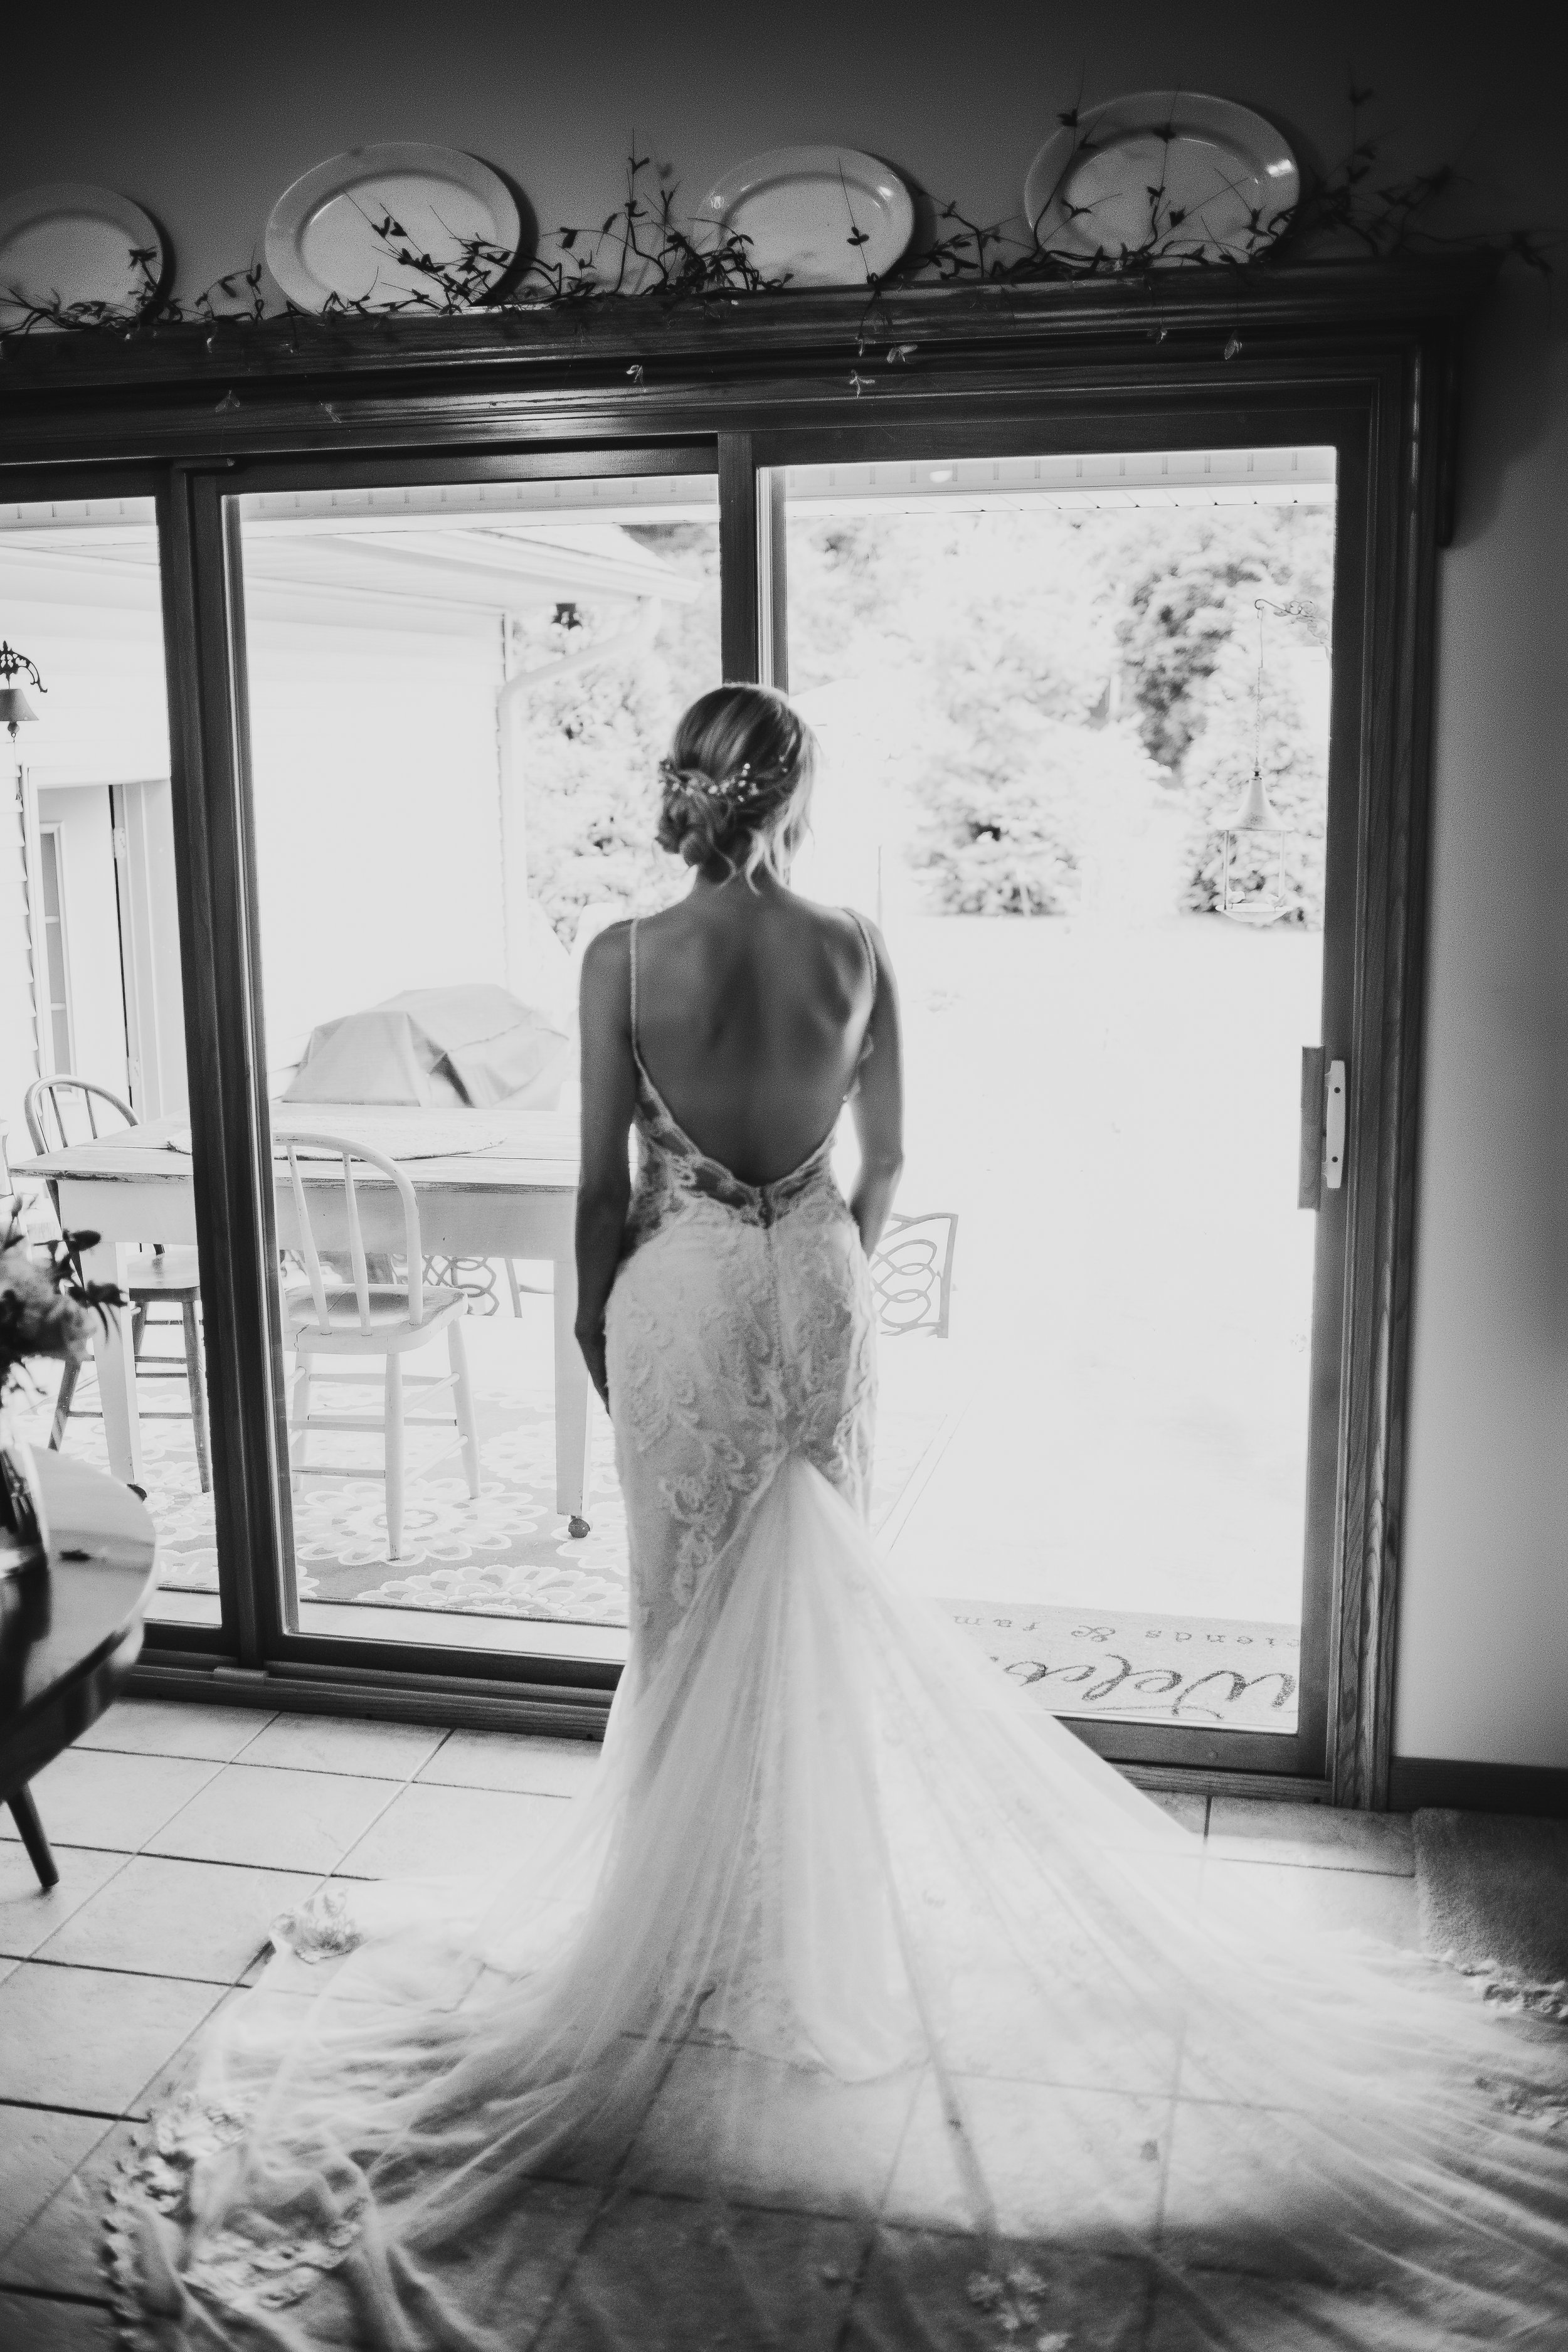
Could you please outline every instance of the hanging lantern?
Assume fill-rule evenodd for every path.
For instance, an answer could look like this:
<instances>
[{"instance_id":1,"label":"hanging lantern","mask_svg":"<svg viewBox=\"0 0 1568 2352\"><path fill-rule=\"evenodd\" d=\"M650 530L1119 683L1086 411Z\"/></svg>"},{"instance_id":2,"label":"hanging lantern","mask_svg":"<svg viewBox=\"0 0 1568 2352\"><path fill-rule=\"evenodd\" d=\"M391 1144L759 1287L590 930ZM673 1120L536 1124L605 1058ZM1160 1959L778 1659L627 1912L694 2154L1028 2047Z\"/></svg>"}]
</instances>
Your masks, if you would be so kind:
<instances>
[{"instance_id":1,"label":"hanging lantern","mask_svg":"<svg viewBox=\"0 0 1568 2352\"><path fill-rule=\"evenodd\" d=\"M1289 910L1284 884L1284 844L1289 828L1281 826L1269 802L1259 764L1255 769L1221 835L1222 883L1221 911L1235 921L1260 925L1273 922ZM1243 837L1255 840L1260 836L1271 837L1277 845L1273 887L1265 893L1237 896L1233 890L1238 845Z\"/></svg>"},{"instance_id":2,"label":"hanging lantern","mask_svg":"<svg viewBox=\"0 0 1568 2352\"><path fill-rule=\"evenodd\" d=\"M0 642L0 723L6 727L11 741L15 743L19 724L37 720L39 714L25 688L15 682L24 676L39 693L47 691L36 664L28 657L12 648L7 642Z\"/></svg>"},{"instance_id":3,"label":"hanging lantern","mask_svg":"<svg viewBox=\"0 0 1568 2352\"><path fill-rule=\"evenodd\" d=\"M1261 598L1254 600L1258 621L1258 656L1255 685L1255 767L1235 810L1221 831L1221 911L1232 920L1260 927L1278 920L1290 911L1285 877L1285 843L1297 828L1281 824L1269 800L1261 765L1262 700L1265 678L1265 612L1305 622L1321 643L1316 608L1303 599L1282 604ZM1262 839L1275 843L1273 883L1262 891L1242 895L1237 891L1238 849L1243 840L1257 842Z\"/></svg>"}]
</instances>

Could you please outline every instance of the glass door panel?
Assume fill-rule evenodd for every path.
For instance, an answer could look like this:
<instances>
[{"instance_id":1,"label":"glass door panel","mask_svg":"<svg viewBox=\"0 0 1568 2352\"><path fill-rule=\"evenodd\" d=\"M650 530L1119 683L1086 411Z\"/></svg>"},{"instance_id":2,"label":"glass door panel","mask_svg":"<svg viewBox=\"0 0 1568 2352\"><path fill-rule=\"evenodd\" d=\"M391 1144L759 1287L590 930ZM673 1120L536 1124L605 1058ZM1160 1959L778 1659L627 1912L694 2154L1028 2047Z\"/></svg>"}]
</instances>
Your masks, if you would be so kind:
<instances>
[{"instance_id":1,"label":"glass door panel","mask_svg":"<svg viewBox=\"0 0 1568 2352\"><path fill-rule=\"evenodd\" d=\"M460 486L259 493L238 498L258 938L279 1248L275 1414L284 1538L279 1605L287 1632L439 1650L616 1661L625 1654L626 1559L607 1421L588 1390L574 1340L571 1236L576 1156L576 974L585 943L607 920L667 903L687 877L653 845L658 762L679 709L721 678L718 484L710 471Z\"/></svg>"},{"instance_id":2,"label":"glass door panel","mask_svg":"<svg viewBox=\"0 0 1568 2352\"><path fill-rule=\"evenodd\" d=\"M1311 1416L1333 1410L1334 1372L1312 1388L1315 1219L1298 1209L1301 1051L1321 1038L1335 451L1320 447L803 466L784 473L789 685L828 755L796 887L877 917L902 985L908 1039L909 1142L900 1214L958 1219L948 1336L884 1334L877 1517L892 1560L1057 1712L1173 1728L1294 1735L1299 1725Z\"/></svg>"},{"instance_id":3,"label":"glass door panel","mask_svg":"<svg viewBox=\"0 0 1568 2352\"><path fill-rule=\"evenodd\" d=\"M101 1235L89 1271L122 1284L131 1300L74 1376L45 1361L16 1402L31 1437L143 1488L159 1526L163 1581L150 1612L158 1624L216 1628L221 1623L202 1286L197 1263L157 524L152 498L102 498L0 506L0 635L37 667L41 685L19 677L32 711L5 749L14 819L1 866L6 908L0 930L0 1141L26 1233L41 1247L67 1226Z\"/></svg>"}]
</instances>

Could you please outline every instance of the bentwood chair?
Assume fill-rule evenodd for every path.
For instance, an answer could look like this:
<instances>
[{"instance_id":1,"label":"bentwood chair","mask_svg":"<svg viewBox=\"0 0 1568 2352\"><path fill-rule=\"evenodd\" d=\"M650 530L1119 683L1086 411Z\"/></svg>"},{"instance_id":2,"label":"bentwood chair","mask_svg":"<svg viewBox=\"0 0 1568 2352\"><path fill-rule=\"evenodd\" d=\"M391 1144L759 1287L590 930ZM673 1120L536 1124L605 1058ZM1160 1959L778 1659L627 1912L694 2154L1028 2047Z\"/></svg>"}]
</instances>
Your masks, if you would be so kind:
<instances>
[{"instance_id":1,"label":"bentwood chair","mask_svg":"<svg viewBox=\"0 0 1568 2352\"><path fill-rule=\"evenodd\" d=\"M128 1252L126 1291L132 1317L132 1345L137 1380L184 1378L189 1397L189 1412L142 1412L141 1419L191 1419L201 1490L211 1490L211 1468L199 1306L198 1253L194 1246L153 1246ZM132 1106L98 1083L63 1074L34 1082L25 1096L24 1115L36 1152L59 1152L139 1124ZM68 1362L62 1377L49 1442L50 1449L59 1450L72 1411L81 1366ZM184 1358L143 1351L148 1328L172 1328L177 1322L183 1327ZM58 1186L47 1186L58 1217ZM79 1117L68 1119L68 1106L79 1107ZM175 1312L160 1316L152 1311L161 1306ZM109 1107L105 1119L99 1106Z\"/></svg>"},{"instance_id":2,"label":"bentwood chair","mask_svg":"<svg viewBox=\"0 0 1568 2352\"><path fill-rule=\"evenodd\" d=\"M285 1294L285 1328L296 1365L290 1410L291 1474L296 1492L304 1477L382 1477L385 1483L389 1559L399 1559L403 1547L405 1426L437 1423L457 1425L470 1498L479 1494L479 1444L462 1328L469 1300L460 1290L426 1281L415 1189L399 1165L359 1141L329 1134L297 1134L285 1146L296 1214L298 1248L309 1282ZM363 1237L355 1169L395 1188L402 1211L406 1280L372 1280ZM382 1413L315 1412L311 1391L317 1385L367 1386L365 1372L321 1370L320 1360L377 1356L384 1360ZM328 1432L381 1433L384 1457L382 1467L311 1461L308 1452L312 1436ZM449 1370L442 1375L405 1374L403 1360L446 1334ZM451 1391L450 1412L409 1413L405 1408L407 1389L421 1391L427 1404L442 1391ZM322 1256L340 1265L346 1258L352 1279L344 1284ZM321 1162L338 1164L329 1178Z\"/></svg>"},{"instance_id":3,"label":"bentwood chair","mask_svg":"<svg viewBox=\"0 0 1568 2352\"><path fill-rule=\"evenodd\" d=\"M958 1218L955 1212L937 1212L909 1215L891 1214L869 1267L880 1332L889 1337L924 1333L940 1339L948 1337L953 1258Z\"/></svg>"}]
</instances>

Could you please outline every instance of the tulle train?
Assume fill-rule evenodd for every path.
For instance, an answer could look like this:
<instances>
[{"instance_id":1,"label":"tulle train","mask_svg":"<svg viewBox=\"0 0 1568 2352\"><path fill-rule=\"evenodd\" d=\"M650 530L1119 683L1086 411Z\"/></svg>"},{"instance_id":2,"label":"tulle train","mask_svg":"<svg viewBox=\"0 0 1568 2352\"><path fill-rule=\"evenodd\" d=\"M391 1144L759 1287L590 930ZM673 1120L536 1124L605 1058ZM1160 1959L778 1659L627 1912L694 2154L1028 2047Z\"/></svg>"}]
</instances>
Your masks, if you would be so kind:
<instances>
[{"instance_id":1,"label":"tulle train","mask_svg":"<svg viewBox=\"0 0 1568 2352\"><path fill-rule=\"evenodd\" d=\"M1447 1969L1343 1936L1304 1945L1220 1908L1186 1835L896 1583L851 1509L815 1467L792 1456L759 1496L650 1669L627 1668L595 1781L542 1843L485 1883L342 1891L279 1927L279 1957L209 2037L198 2082L130 2169L112 2229L125 2323L145 2346L523 2352L556 2308L541 2251L651 2194L682 2200L719 2238L757 2210L806 2210L888 2231L939 2231L971 2284L958 2320L918 2298L903 2309L900 2340L934 2345L1015 2341L1096 2264L1164 2312L1163 2349L1568 2343L1568 2042L1548 2000L1488 2000ZM623 2335L599 2308L596 2342L659 2342L656 2313ZM770 2340L742 2311L733 2342Z\"/></svg>"}]
</instances>

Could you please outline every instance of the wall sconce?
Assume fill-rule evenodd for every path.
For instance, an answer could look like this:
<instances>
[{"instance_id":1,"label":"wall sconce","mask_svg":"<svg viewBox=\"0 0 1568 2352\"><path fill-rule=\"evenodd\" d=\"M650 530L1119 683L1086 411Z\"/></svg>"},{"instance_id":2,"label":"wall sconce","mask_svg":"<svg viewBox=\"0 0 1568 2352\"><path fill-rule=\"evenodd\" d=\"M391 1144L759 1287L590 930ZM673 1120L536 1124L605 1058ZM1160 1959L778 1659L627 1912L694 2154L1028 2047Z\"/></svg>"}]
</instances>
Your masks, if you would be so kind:
<instances>
[{"instance_id":1,"label":"wall sconce","mask_svg":"<svg viewBox=\"0 0 1568 2352\"><path fill-rule=\"evenodd\" d=\"M0 720L7 729L11 741L15 743L19 724L37 720L39 715L25 688L14 682L23 676L40 694L47 691L36 664L28 657L12 648L7 642L0 641Z\"/></svg>"}]
</instances>

